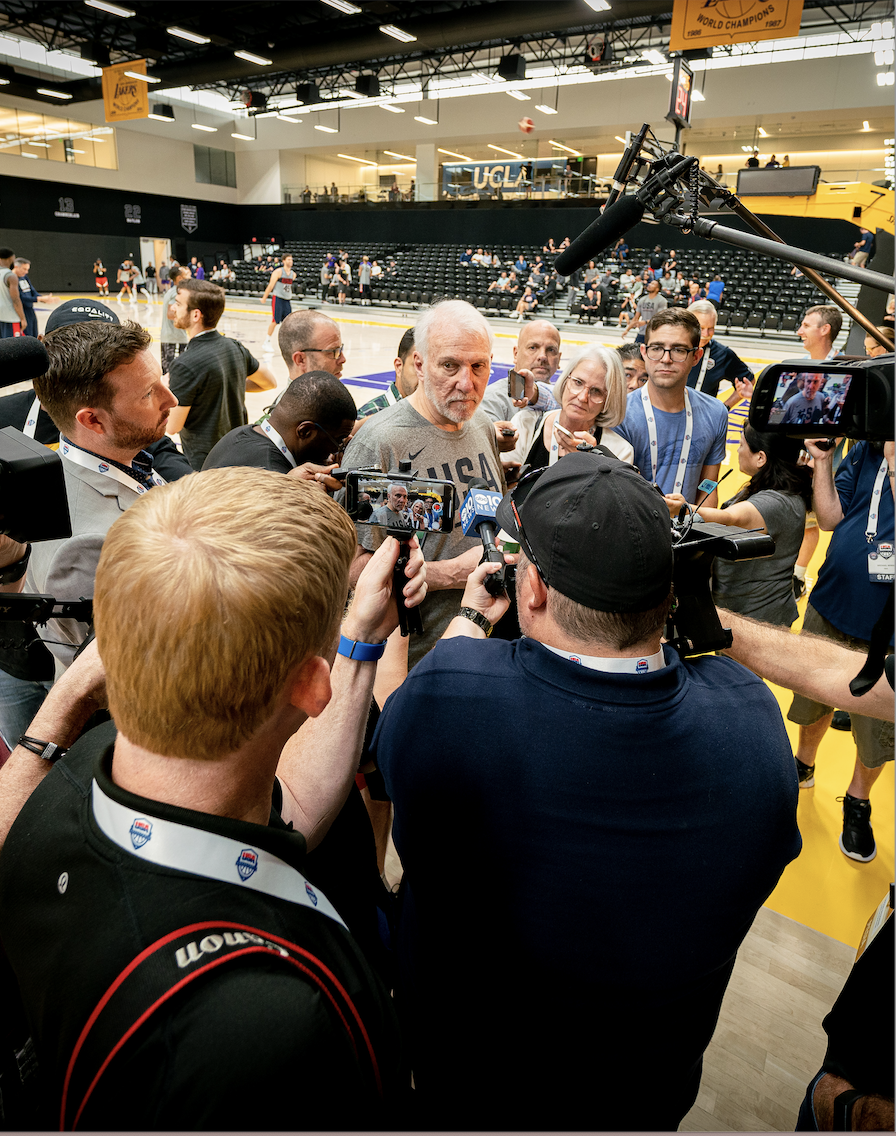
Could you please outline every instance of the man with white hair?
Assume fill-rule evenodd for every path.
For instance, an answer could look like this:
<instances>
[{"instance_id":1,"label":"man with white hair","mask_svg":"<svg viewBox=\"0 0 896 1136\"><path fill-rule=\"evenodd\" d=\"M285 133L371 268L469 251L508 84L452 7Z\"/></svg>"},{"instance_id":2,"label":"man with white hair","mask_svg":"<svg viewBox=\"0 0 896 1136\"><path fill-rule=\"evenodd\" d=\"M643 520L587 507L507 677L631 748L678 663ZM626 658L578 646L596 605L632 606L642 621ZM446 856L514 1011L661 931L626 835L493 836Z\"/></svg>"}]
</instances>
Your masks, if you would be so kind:
<instances>
[{"instance_id":1,"label":"man with white hair","mask_svg":"<svg viewBox=\"0 0 896 1136\"><path fill-rule=\"evenodd\" d=\"M376 467L386 473L404 459L421 478L451 480L461 500L472 478L483 478L493 490L503 493L506 487L493 425L479 409L490 374L494 338L488 323L469 303L451 299L435 305L422 315L414 329L414 361L420 383L411 395L368 419L345 451L342 465L348 469ZM480 539L464 537L459 524L451 534L429 533L423 551L429 565L427 577L429 594L421 609L425 632L411 637L408 660L412 667L436 642L455 613L468 576L482 556ZM359 558L367 559L374 546L374 534L368 526L359 527Z\"/></svg>"},{"instance_id":2,"label":"man with white hair","mask_svg":"<svg viewBox=\"0 0 896 1136\"><path fill-rule=\"evenodd\" d=\"M687 386L711 396L716 397L721 381L728 379L736 389L725 404L731 406L750 394L754 375L750 368L728 347L718 342L714 337L717 319L717 308L708 300L699 300L689 305L688 310L697 318L701 328L699 347L703 350L702 358L692 367L687 380Z\"/></svg>"}]
</instances>

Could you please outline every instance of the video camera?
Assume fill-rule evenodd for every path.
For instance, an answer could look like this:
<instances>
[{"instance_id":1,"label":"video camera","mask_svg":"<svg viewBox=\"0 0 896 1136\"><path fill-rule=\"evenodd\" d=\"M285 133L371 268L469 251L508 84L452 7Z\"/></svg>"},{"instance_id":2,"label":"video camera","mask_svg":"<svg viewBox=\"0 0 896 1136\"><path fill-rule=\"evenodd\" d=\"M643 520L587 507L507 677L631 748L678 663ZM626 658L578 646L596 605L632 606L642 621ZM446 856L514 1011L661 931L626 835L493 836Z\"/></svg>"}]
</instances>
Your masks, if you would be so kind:
<instances>
[{"instance_id":1,"label":"video camera","mask_svg":"<svg viewBox=\"0 0 896 1136\"><path fill-rule=\"evenodd\" d=\"M785 362L766 367L756 381L749 411L749 424L758 431L783 434L797 438L826 438L841 437L879 442L894 440L894 354L846 362Z\"/></svg>"}]
</instances>

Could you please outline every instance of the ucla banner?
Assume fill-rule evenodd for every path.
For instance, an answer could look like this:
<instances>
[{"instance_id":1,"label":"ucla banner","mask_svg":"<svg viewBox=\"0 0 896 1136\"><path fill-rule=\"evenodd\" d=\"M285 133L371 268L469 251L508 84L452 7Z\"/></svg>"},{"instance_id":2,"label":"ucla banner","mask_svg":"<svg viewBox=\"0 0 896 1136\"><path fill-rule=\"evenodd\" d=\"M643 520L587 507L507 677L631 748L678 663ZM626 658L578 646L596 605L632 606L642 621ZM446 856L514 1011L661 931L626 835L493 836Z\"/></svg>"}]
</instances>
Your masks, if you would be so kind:
<instances>
[{"instance_id":1,"label":"ucla banner","mask_svg":"<svg viewBox=\"0 0 896 1136\"><path fill-rule=\"evenodd\" d=\"M102 69L102 88L106 123L111 122L147 118L149 113L148 83L124 74L129 71L146 74L146 60L134 60Z\"/></svg>"},{"instance_id":2,"label":"ucla banner","mask_svg":"<svg viewBox=\"0 0 896 1136\"><path fill-rule=\"evenodd\" d=\"M804 0L674 0L669 49L677 51L746 42L795 37L799 34Z\"/></svg>"},{"instance_id":3,"label":"ucla banner","mask_svg":"<svg viewBox=\"0 0 896 1136\"><path fill-rule=\"evenodd\" d=\"M530 184L537 184L544 180L563 176L566 166L566 158L523 160L487 161L442 164L442 183L443 193L448 196L465 192L524 191Z\"/></svg>"}]
</instances>

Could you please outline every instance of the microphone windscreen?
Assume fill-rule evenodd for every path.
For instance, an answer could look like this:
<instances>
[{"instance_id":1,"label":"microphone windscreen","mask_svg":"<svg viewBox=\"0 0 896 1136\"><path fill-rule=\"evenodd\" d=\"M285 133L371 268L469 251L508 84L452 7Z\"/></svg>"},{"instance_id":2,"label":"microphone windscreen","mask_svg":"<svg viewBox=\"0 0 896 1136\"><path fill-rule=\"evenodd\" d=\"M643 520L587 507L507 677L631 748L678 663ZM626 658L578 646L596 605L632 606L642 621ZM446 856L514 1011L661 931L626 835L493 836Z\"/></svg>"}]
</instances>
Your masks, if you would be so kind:
<instances>
[{"instance_id":1,"label":"microphone windscreen","mask_svg":"<svg viewBox=\"0 0 896 1136\"><path fill-rule=\"evenodd\" d=\"M34 378L46 373L50 365L49 357L41 341L32 336L15 336L17 337L0 339L0 388Z\"/></svg>"},{"instance_id":2,"label":"microphone windscreen","mask_svg":"<svg viewBox=\"0 0 896 1136\"><path fill-rule=\"evenodd\" d=\"M642 219L646 206L635 196L628 195L620 198L589 226L555 259L554 266L560 275L568 276L616 242Z\"/></svg>"},{"instance_id":3,"label":"microphone windscreen","mask_svg":"<svg viewBox=\"0 0 896 1136\"><path fill-rule=\"evenodd\" d=\"M476 478L471 481L466 495L461 505L460 514L462 530L465 536L474 534L484 522L494 523L498 506L502 499L502 494L491 489L483 479Z\"/></svg>"}]
</instances>

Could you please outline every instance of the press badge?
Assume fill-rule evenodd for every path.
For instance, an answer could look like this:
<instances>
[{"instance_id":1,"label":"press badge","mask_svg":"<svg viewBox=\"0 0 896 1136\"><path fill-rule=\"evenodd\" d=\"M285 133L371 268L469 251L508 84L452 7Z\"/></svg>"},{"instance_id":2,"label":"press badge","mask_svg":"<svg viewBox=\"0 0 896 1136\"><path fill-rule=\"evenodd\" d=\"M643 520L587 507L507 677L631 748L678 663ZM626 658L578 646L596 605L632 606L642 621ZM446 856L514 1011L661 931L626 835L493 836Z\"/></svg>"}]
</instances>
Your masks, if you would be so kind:
<instances>
[{"instance_id":1,"label":"press badge","mask_svg":"<svg viewBox=\"0 0 896 1136\"><path fill-rule=\"evenodd\" d=\"M868 555L868 570L870 582L894 583L894 543L887 541L877 541L871 545Z\"/></svg>"}]
</instances>

